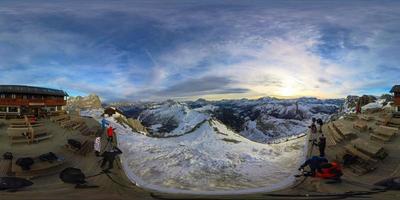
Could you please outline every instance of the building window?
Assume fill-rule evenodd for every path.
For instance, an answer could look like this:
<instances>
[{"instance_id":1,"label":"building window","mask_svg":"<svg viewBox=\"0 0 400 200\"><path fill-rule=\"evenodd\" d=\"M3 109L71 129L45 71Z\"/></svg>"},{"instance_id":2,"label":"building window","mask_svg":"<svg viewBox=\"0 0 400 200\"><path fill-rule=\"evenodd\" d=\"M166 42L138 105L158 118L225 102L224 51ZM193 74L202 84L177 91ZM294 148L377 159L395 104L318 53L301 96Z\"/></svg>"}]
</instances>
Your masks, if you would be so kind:
<instances>
[{"instance_id":1,"label":"building window","mask_svg":"<svg viewBox=\"0 0 400 200\"><path fill-rule=\"evenodd\" d=\"M7 107L0 107L0 112L7 112Z\"/></svg>"},{"instance_id":2,"label":"building window","mask_svg":"<svg viewBox=\"0 0 400 200\"><path fill-rule=\"evenodd\" d=\"M10 112L17 113L18 111L18 107L8 107L8 112Z\"/></svg>"},{"instance_id":3,"label":"building window","mask_svg":"<svg viewBox=\"0 0 400 200\"><path fill-rule=\"evenodd\" d=\"M0 98L3 99L5 99L5 94L0 94Z\"/></svg>"},{"instance_id":4,"label":"building window","mask_svg":"<svg viewBox=\"0 0 400 200\"><path fill-rule=\"evenodd\" d=\"M48 110L51 112L55 112L56 111L56 107L48 107Z\"/></svg>"},{"instance_id":5,"label":"building window","mask_svg":"<svg viewBox=\"0 0 400 200\"><path fill-rule=\"evenodd\" d=\"M11 97L12 99L16 99L16 94L12 94Z\"/></svg>"},{"instance_id":6,"label":"building window","mask_svg":"<svg viewBox=\"0 0 400 200\"><path fill-rule=\"evenodd\" d=\"M23 95L23 99L27 99L27 95Z\"/></svg>"}]
</instances>

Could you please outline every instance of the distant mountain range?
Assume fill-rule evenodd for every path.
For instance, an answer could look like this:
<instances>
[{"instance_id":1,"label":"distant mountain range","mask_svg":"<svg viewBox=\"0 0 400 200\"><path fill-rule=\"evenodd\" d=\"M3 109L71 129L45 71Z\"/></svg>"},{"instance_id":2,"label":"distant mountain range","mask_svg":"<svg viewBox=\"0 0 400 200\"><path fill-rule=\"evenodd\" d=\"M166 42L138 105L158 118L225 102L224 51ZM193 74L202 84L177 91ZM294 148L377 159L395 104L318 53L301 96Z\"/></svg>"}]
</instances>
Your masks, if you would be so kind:
<instances>
[{"instance_id":1,"label":"distant mountain range","mask_svg":"<svg viewBox=\"0 0 400 200\"><path fill-rule=\"evenodd\" d=\"M220 121L233 131L251 140L258 142L265 143L273 139L281 138L300 134L306 131L312 117L321 118L327 121L333 114L338 113L344 102L344 99L328 99L324 100L313 98L285 99L281 99L266 97L253 100L246 99L232 100L208 101L204 99L199 99L195 101L189 101L181 102L170 100L159 102L119 103L110 104L119 108L126 116L138 119L148 128L150 135L158 137L167 137L183 135L192 131L202 123L211 119Z\"/></svg>"},{"instance_id":2,"label":"distant mountain range","mask_svg":"<svg viewBox=\"0 0 400 200\"><path fill-rule=\"evenodd\" d=\"M210 101L203 99L199 99L195 101L181 101L170 100L159 102L134 102L130 103L122 102L116 102L102 105L105 106L114 106L125 113L123 114L130 118L139 119L143 125L147 127L150 136L157 137L174 137L186 134L192 132L203 123L207 121L216 120L224 124L231 130L251 140L262 143L268 142L272 140L294 136L305 132L313 117L322 119L327 122L331 117L355 111L355 107L358 101L363 106L379 106L383 106L392 100L390 95L385 95L378 97L367 95L361 96L349 96L344 99L321 99L306 97L295 99L280 99L269 97L265 97L257 99L248 99L228 100ZM70 109L85 109L98 108L102 106L100 99L97 95L90 95L86 97L69 98L67 108ZM380 102L376 105L371 105L375 102Z\"/></svg>"}]
</instances>

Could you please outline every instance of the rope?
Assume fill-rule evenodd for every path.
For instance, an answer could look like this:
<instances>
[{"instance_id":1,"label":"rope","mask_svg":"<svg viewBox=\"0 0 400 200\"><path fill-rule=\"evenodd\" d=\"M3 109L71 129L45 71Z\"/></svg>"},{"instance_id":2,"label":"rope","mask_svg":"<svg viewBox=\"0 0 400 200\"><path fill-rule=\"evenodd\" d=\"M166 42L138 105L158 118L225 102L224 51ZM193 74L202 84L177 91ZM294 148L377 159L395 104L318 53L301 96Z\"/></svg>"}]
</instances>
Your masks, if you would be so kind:
<instances>
[{"instance_id":1,"label":"rope","mask_svg":"<svg viewBox=\"0 0 400 200\"><path fill-rule=\"evenodd\" d=\"M94 175L88 176L85 178L87 179L95 177L103 174L104 172L105 171L101 171L100 173Z\"/></svg>"},{"instance_id":2,"label":"rope","mask_svg":"<svg viewBox=\"0 0 400 200\"><path fill-rule=\"evenodd\" d=\"M104 172L105 175L106 173L106 175L111 181L120 186L126 188L136 188L134 187L125 185L115 180L111 177L112 176L108 174L110 173Z\"/></svg>"},{"instance_id":3,"label":"rope","mask_svg":"<svg viewBox=\"0 0 400 200\"><path fill-rule=\"evenodd\" d=\"M343 193L331 194L332 193L324 194L292 194L294 195L288 194L264 194L264 196L277 197L337 197L346 198L350 197L359 196L370 195L379 193L386 192L386 190L378 190L374 191L351 191Z\"/></svg>"},{"instance_id":4,"label":"rope","mask_svg":"<svg viewBox=\"0 0 400 200\"><path fill-rule=\"evenodd\" d=\"M305 182L308 177L309 176L304 176L304 178L299 182L293 186L292 187L293 189L296 188ZM314 146L309 140L308 142L310 145L311 143L310 151L309 151L307 156L306 157L307 160L311 155L313 151Z\"/></svg>"}]
</instances>

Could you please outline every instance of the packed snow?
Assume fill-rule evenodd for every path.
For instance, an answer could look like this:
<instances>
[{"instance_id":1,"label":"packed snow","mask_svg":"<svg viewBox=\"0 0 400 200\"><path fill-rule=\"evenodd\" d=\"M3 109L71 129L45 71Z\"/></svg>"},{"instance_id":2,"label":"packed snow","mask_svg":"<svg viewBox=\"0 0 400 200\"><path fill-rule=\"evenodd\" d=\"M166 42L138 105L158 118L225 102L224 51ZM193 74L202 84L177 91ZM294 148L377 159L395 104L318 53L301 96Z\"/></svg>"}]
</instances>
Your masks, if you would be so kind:
<instances>
[{"instance_id":1,"label":"packed snow","mask_svg":"<svg viewBox=\"0 0 400 200\"><path fill-rule=\"evenodd\" d=\"M118 146L123 152L121 159L126 173L131 180L142 187L163 192L194 193L198 194L207 193L217 194L230 193L242 193L273 190L290 185L294 180L293 175L300 164L304 161L305 137L300 138L279 144L263 144L251 141L233 132L221 123L215 120L207 120L201 123L194 131L178 137L160 138L149 137L132 131L130 128L126 128L112 118L106 118L116 129L118 137ZM99 120L99 116L92 116Z\"/></svg>"}]
</instances>

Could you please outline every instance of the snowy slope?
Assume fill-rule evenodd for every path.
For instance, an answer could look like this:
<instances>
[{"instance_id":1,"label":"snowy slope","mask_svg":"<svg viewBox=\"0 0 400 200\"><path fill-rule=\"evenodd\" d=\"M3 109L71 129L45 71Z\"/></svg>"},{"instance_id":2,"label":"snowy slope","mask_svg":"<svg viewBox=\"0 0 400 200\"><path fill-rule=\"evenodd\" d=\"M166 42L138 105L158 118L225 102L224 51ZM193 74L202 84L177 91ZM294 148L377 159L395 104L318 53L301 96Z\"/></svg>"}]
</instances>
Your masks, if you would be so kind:
<instances>
[{"instance_id":1,"label":"snowy slope","mask_svg":"<svg viewBox=\"0 0 400 200\"><path fill-rule=\"evenodd\" d=\"M229 130L226 126L215 120L210 120L203 123L193 132L178 137L162 138L150 137L133 132L117 123L113 118L107 118L113 126L117 128L118 144L123 151L122 160L125 171L132 181L145 188L164 192L205 193L236 193L272 190L285 186L293 182L293 176L298 166L304 160L304 138L299 139L280 144L267 145L253 142Z\"/></svg>"},{"instance_id":2,"label":"snowy slope","mask_svg":"<svg viewBox=\"0 0 400 200\"><path fill-rule=\"evenodd\" d=\"M150 128L150 133L152 136L165 137L177 136L182 135L191 131L197 126L201 123L209 119L211 117L206 114L195 110L189 109L185 103L183 103L172 101L168 101L168 102L154 106L151 108L143 111L138 117L141 122Z\"/></svg>"}]
</instances>

